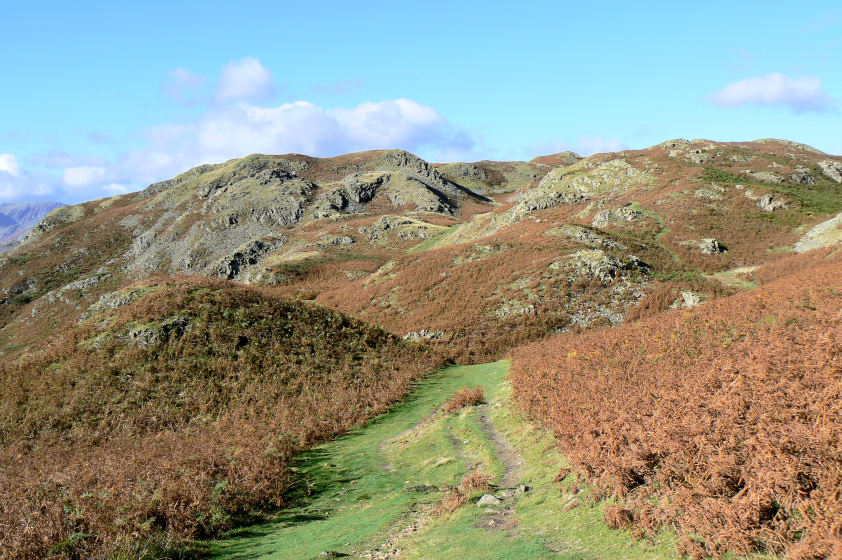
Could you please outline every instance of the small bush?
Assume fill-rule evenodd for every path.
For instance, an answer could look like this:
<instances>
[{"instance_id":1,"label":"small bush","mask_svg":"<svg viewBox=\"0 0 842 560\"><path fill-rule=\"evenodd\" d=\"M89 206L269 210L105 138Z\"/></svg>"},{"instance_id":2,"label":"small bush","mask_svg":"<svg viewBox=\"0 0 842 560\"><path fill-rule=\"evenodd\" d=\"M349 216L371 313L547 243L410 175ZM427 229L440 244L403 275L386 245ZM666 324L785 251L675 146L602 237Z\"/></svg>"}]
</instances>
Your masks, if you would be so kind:
<instances>
[{"instance_id":1,"label":"small bush","mask_svg":"<svg viewBox=\"0 0 842 560\"><path fill-rule=\"evenodd\" d=\"M483 388L479 386L467 387L459 390L449 399L444 404L442 409L445 414L456 412L466 407L484 403L484 392Z\"/></svg>"}]
</instances>

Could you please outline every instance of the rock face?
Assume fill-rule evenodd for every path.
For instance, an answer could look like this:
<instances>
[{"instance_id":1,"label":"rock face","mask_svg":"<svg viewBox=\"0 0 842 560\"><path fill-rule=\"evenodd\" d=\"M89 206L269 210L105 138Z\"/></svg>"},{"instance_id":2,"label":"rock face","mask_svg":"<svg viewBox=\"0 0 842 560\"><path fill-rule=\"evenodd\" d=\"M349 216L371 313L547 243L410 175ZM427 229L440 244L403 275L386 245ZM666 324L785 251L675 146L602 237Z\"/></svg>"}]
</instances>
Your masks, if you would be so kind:
<instances>
[{"instance_id":1,"label":"rock face","mask_svg":"<svg viewBox=\"0 0 842 560\"><path fill-rule=\"evenodd\" d=\"M528 191L514 209L515 214L522 216L527 213L564 204L571 204L586 201L598 196L621 193L633 188L649 184L652 180L651 172L642 171L630 165L623 159L614 159L597 164L592 168L588 168L586 164L578 164L554 169L545 176L536 188Z\"/></svg>"},{"instance_id":2,"label":"rock face","mask_svg":"<svg viewBox=\"0 0 842 560\"><path fill-rule=\"evenodd\" d=\"M532 184L541 178L551 169L550 165L533 162L502 162L481 161L472 163L452 163L440 165L435 168L446 178L480 195L492 195L513 192Z\"/></svg>"},{"instance_id":3,"label":"rock face","mask_svg":"<svg viewBox=\"0 0 842 560\"><path fill-rule=\"evenodd\" d=\"M842 240L842 213L841 213L830 219L815 226L806 233L794 246L795 252L802 253L811 250L831 245Z\"/></svg>"},{"instance_id":4,"label":"rock face","mask_svg":"<svg viewBox=\"0 0 842 560\"><path fill-rule=\"evenodd\" d=\"M714 238L704 238L700 240L694 240L682 242L681 244L696 247L703 254L708 255L712 255L726 252L727 250L719 241Z\"/></svg>"},{"instance_id":5,"label":"rock face","mask_svg":"<svg viewBox=\"0 0 842 560\"><path fill-rule=\"evenodd\" d=\"M441 340L445 335L444 331L434 330L420 329L422 330L409 332L403 336L403 340L418 342L430 340Z\"/></svg>"},{"instance_id":6,"label":"rock face","mask_svg":"<svg viewBox=\"0 0 842 560\"><path fill-rule=\"evenodd\" d=\"M763 211L772 212L779 210L788 208L791 203L773 194L764 194L758 200L757 204Z\"/></svg>"},{"instance_id":7,"label":"rock face","mask_svg":"<svg viewBox=\"0 0 842 560\"><path fill-rule=\"evenodd\" d=\"M598 249L581 250L571 255L565 260L556 261L549 266L553 269L566 269L569 273L569 278L571 282L582 280L591 280L595 279L607 285L619 276L622 270L629 270L644 269L648 267L642 263L634 256L629 256L625 261Z\"/></svg>"},{"instance_id":8,"label":"rock face","mask_svg":"<svg viewBox=\"0 0 842 560\"><path fill-rule=\"evenodd\" d=\"M285 230L297 225L364 212L374 203L380 208L392 206L414 212L428 212L452 215L458 208L461 200L475 195L446 179L429 163L403 150L389 150L356 164L339 180L320 185L297 174L309 169L311 163L261 155L255 155L217 165L203 165L173 179L152 185L140 193L150 214L159 218L151 223L125 219L120 223L136 236L126 256L129 271L144 274L159 272L201 274L233 279L250 278L246 271L259 266L266 256L279 250L288 240ZM411 218L385 217L365 232L373 240L386 230L397 230L401 239L427 238L441 229ZM349 245L354 241L344 235L329 242L336 245Z\"/></svg>"},{"instance_id":9,"label":"rock face","mask_svg":"<svg viewBox=\"0 0 842 560\"><path fill-rule=\"evenodd\" d=\"M602 211L596 214L592 222L592 226L596 228L603 228L614 225L620 225L641 220L645 217L645 213L641 211L628 206Z\"/></svg>"},{"instance_id":10,"label":"rock face","mask_svg":"<svg viewBox=\"0 0 842 560\"><path fill-rule=\"evenodd\" d=\"M798 166L793 174L790 175L790 180L796 183L808 185L812 185L815 184L815 180L810 174L807 168L802 166Z\"/></svg>"},{"instance_id":11,"label":"rock face","mask_svg":"<svg viewBox=\"0 0 842 560\"><path fill-rule=\"evenodd\" d=\"M834 160L823 160L818 162L818 164L824 174L829 178L838 183L842 183L842 162Z\"/></svg>"}]
</instances>

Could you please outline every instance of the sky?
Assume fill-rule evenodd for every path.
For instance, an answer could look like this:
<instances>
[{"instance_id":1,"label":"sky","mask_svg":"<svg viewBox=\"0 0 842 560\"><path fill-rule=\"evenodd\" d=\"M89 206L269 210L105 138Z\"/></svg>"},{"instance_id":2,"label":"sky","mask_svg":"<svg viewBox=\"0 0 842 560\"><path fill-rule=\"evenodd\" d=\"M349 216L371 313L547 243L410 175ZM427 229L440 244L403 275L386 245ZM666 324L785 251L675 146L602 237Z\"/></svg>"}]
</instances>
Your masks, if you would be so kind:
<instances>
[{"instance_id":1,"label":"sky","mask_svg":"<svg viewBox=\"0 0 842 560\"><path fill-rule=\"evenodd\" d=\"M584 154L647 147L677 137L729 141L780 138L803 142L831 154L842 154L842 9L837 2L600 2L588 7L579 2L438 2L277 2L65 2L4 0L0 37L0 201L53 200L70 203L137 190L203 163L214 163L253 153L303 153L322 157L366 149L403 148L431 161L520 160L569 149Z\"/></svg>"}]
</instances>

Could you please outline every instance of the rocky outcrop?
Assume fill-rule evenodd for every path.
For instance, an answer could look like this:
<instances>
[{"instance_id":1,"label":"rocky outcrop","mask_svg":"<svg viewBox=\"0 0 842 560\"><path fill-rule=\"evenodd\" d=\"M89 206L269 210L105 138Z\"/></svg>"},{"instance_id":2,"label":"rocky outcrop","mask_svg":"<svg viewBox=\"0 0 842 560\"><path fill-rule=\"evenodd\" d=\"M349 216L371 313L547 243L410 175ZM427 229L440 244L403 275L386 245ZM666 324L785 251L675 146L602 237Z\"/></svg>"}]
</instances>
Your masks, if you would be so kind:
<instances>
[{"instance_id":1,"label":"rocky outcrop","mask_svg":"<svg viewBox=\"0 0 842 560\"><path fill-rule=\"evenodd\" d=\"M727 248L714 238L705 238L698 240L693 240L685 241L680 244L695 247L704 255L712 255L726 252Z\"/></svg>"},{"instance_id":2,"label":"rocky outcrop","mask_svg":"<svg viewBox=\"0 0 842 560\"><path fill-rule=\"evenodd\" d=\"M85 213L85 207L81 204L59 207L51 211L26 234L20 241L20 245L27 245L39 238L43 234L53 230L60 226L74 222L84 217Z\"/></svg>"},{"instance_id":3,"label":"rocky outcrop","mask_svg":"<svg viewBox=\"0 0 842 560\"><path fill-rule=\"evenodd\" d=\"M280 239L274 240L253 240L245 244L239 248L231 255L222 259L214 268L214 275L228 279L234 279L250 266L258 264L264 256L280 247L285 241Z\"/></svg>"},{"instance_id":4,"label":"rocky outcrop","mask_svg":"<svg viewBox=\"0 0 842 560\"><path fill-rule=\"evenodd\" d=\"M813 227L800 239L794 244L794 250L798 253L802 253L811 250L831 245L839 242L842 238L842 212L834 217Z\"/></svg>"},{"instance_id":5,"label":"rocky outcrop","mask_svg":"<svg viewBox=\"0 0 842 560\"><path fill-rule=\"evenodd\" d=\"M602 211L595 215L592 222L592 226L596 228L604 228L610 226L623 225L628 223L642 220L645 216L644 212L629 206L626 206L618 208Z\"/></svg>"},{"instance_id":6,"label":"rocky outcrop","mask_svg":"<svg viewBox=\"0 0 842 560\"><path fill-rule=\"evenodd\" d=\"M784 177L780 174L776 172L768 171L759 171L745 170L745 174L755 180L768 183L772 183L779 184L784 182Z\"/></svg>"},{"instance_id":7,"label":"rocky outcrop","mask_svg":"<svg viewBox=\"0 0 842 560\"><path fill-rule=\"evenodd\" d=\"M566 224L562 226L548 230L543 234L546 235L564 237L591 247L599 247L607 249L620 250L626 247L618 242L603 236L591 230L584 227Z\"/></svg>"},{"instance_id":8,"label":"rocky outcrop","mask_svg":"<svg viewBox=\"0 0 842 560\"><path fill-rule=\"evenodd\" d=\"M827 160L818 161L818 165L826 176L837 183L842 183L842 162L834 160Z\"/></svg>"},{"instance_id":9,"label":"rocky outcrop","mask_svg":"<svg viewBox=\"0 0 842 560\"><path fill-rule=\"evenodd\" d=\"M409 332L403 336L403 340L414 342L418 342L434 340L440 340L445 336L445 332L438 330L421 329L421 330Z\"/></svg>"},{"instance_id":10,"label":"rocky outcrop","mask_svg":"<svg viewBox=\"0 0 842 560\"><path fill-rule=\"evenodd\" d=\"M377 219L372 225L361 227L357 230L367 238L371 243L378 244L388 241L386 233L395 233L398 238L403 240L426 239L444 230L444 227L430 224L414 218L403 216L386 215Z\"/></svg>"},{"instance_id":11,"label":"rocky outcrop","mask_svg":"<svg viewBox=\"0 0 842 560\"><path fill-rule=\"evenodd\" d=\"M646 271L650 267L631 254L624 260L597 249L591 250L581 250L576 252L564 259L555 261L550 265L550 269L567 271L569 280L573 282L584 280L598 280L605 285L609 284L619 277L622 271L631 271L635 270Z\"/></svg>"},{"instance_id":12,"label":"rocky outcrop","mask_svg":"<svg viewBox=\"0 0 842 560\"><path fill-rule=\"evenodd\" d=\"M585 163L553 169L544 177L536 188L527 192L513 210L516 215L521 217L527 213L564 204L571 204L586 201L598 196L623 193L629 190L651 184L652 178L651 172L638 170L623 159L614 159L595 165L592 169Z\"/></svg>"},{"instance_id":13,"label":"rocky outcrop","mask_svg":"<svg viewBox=\"0 0 842 560\"><path fill-rule=\"evenodd\" d=\"M773 212L779 210L788 208L791 204L791 202L773 194L768 193L761 196L760 197L757 202L757 206L763 210L769 212Z\"/></svg>"},{"instance_id":14,"label":"rocky outcrop","mask_svg":"<svg viewBox=\"0 0 842 560\"><path fill-rule=\"evenodd\" d=\"M815 184L815 180L809 172L807 168L803 166L797 166L794 173L790 174L790 181L795 183L807 185L811 185Z\"/></svg>"}]
</instances>

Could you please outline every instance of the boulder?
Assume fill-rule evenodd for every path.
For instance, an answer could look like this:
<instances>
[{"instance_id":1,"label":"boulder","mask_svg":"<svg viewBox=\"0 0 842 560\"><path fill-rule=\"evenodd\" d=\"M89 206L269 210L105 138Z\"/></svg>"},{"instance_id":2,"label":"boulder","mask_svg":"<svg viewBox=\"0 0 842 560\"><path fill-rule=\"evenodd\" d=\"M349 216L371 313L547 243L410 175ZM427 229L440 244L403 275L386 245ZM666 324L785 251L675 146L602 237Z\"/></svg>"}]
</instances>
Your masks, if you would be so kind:
<instances>
[{"instance_id":1,"label":"boulder","mask_svg":"<svg viewBox=\"0 0 842 560\"><path fill-rule=\"evenodd\" d=\"M726 246L721 245L719 241L713 238L704 238L700 240L692 240L681 242L682 245L691 246L698 248L702 254L709 255L717 254L726 252L727 250Z\"/></svg>"},{"instance_id":2,"label":"boulder","mask_svg":"<svg viewBox=\"0 0 842 560\"><path fill-rule=\"evenodd\" d=\"M789 201L782 199L776 195L767 193L761 196L756 205L766 212L772 212L787 208L792 204Z\"/></svg>"},{"instance_id":3,"label":"boulder","mask_svg":"<svg viewBox=\"0 0 842 560\"><path fill-rule=\"evenodd\" d=\"M500 505L503 501L491 494L484 494L477 502L477 507L494 507Z\"/></svg>"}]
</instances>

